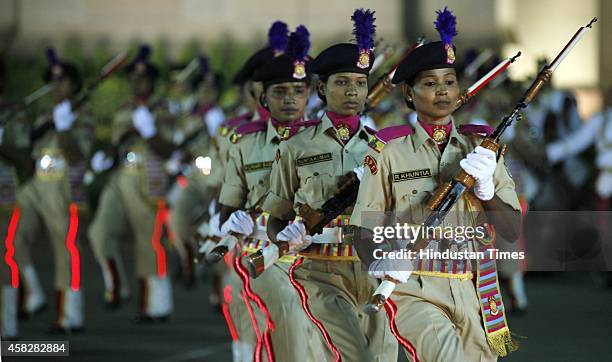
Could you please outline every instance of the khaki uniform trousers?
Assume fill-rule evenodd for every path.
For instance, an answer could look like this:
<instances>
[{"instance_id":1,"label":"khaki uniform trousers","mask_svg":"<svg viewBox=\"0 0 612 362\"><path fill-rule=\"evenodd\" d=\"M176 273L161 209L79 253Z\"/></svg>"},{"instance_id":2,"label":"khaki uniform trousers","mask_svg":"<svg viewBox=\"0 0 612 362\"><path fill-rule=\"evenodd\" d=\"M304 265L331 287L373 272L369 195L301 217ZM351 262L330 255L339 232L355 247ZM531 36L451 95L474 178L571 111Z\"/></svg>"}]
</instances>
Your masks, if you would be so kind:
<instances>
[{"instance_id":1,"label":"khaki uniform trousers","mask_svg":"<svg viewBox=\"0 0 612 362\"><path fill-rule=\"evenodd\" d=\"M15 238L15 259L20 267L32 264L30 249L35 242L46 235L51 243L54 260L54 278L55 289L62 290L70 288L72 275L71 270L71 253L66 244L70 221L70 203L65 192L65 184L63 180L57 181L44 181L33 179L18 191L17 199L20 206L20 219ZM82 234L86 213L79 209L79 221L78 234Z\"/></svg>"},{"instance_id":2,"label":"khaki uniform trousers","mask_svg":"<svg viewBox=\"0 0 612 362\"><path fill-rule=\"evenodd\" d=\"M369 315L364 312L364 308L378 283L368 275L359 261L345 261L317 260L305 258L302 264L295 269L295 277L298 283L303 285L308 296L308 305L313 314L323 325L329 334L332 342L340 353L343 361L377 361L382 362L397 361L398 344L389 327L385 312Z\"/></svg>"},{"instance_id":3,"label":"khaki uniform trousers","mask_svg":"<svg viewBox=\"0 0 612 362\"><path fill-rule=\"evenodd\" d=\"M497 361L497 356L488 344L480 315L480 308L475 287L472 280L427 276L412 274L408 282L397 286L391 298L397 306L397 310L395 322L402 337L408 340L416 350L419 361L426 362L440 361L444 362Z\"/></svg>"},{"instance_id":4,"label":"khaki uniform trousers","mask_svg":"<svg viewBox=\"0 0 612 362\"><path fill-rule=\"evenodd\" d=\"M276 362L307 361L315 362L331 360L333 355L326 345L316 326L311 322L302 307L299 295L289 280L289 269L291 264L279 261L257 278L250 281L252 290L264 301L275 327L271 334L274 353ZM265 329L267 323L265 316L258 307L256 315L260 331Z\"/></svg>"}]
</instances>

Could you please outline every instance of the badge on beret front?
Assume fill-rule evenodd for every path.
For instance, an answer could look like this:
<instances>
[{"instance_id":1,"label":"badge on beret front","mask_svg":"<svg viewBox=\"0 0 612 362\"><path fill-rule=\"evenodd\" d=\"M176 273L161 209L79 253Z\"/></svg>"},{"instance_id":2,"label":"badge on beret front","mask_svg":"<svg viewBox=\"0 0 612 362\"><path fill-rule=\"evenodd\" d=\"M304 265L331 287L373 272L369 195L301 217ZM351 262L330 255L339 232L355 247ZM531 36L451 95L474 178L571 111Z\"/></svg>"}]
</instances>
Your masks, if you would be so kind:
<instances>
[{"instance_id":1,"label":"badge on beret front","mask_svg":"<svg viewBox=\"0 0 612 362\"><path fill-rule=\"evenodd\" d=\"M294 66L293 78L298 79L302 79L306 77L306 72L305 63L300 61L295 61Z\"/></svg>"},{"instance_id":2,"label":"badge on beret front","mask_svg":"<svg viewBox=\"0 0 612 362\"><path fill-rule=\"evenodd\" d=\"M52 75L53 73L53 77L57 78L61 76L62 76L63 71L61 66L57 64L54 64L51 69Z\"/></svg>"},{"instance_id":3,"label":"badge on beret front","mask_svg":"<svg viewBox=\"0 0 612 362\"><path fill-rule=\"evenodd\" d=\"M146 71L146 65L143 61L139 62L135 65L135 70L137 74L144 74Z\"/></svg>"},{"instance_id":4,"label":"badge on beret front","mask_svg":"<svg viewBox=\"0 0 612 362\"><path fill-rule=\"evenodd\" d=\"M370 65L370 54L369 50L361 50L359 54L357 65L357 67L361 68L362 69L367 69Z\"/></svg>"},{"instance_id":5,"label":"badge on beret front","mask_svg":"<svg viewBox=\"0 0 612 362\"><path fill-rule=\"evenodd\" d=\"M455 61L455 55L452 44L445 44L445 47L447 58L446 60L447 64L453 64Z\"/></svg>"}]
</instances>

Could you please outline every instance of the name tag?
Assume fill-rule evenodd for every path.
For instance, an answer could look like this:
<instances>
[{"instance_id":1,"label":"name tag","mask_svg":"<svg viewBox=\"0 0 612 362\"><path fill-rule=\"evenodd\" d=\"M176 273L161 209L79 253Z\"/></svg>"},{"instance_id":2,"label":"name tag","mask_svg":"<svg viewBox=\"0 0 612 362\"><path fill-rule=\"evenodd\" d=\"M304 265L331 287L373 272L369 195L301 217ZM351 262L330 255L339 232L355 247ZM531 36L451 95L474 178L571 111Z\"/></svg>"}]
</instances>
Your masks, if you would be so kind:
<instances>
[{"instance_id":1,"label":"name tag","mask_svg":"<svg viewBox=\"0 0 612 362\"><path fill-rule=\"evenodd\" d=\"M243 166L243 169L245 173L251 172L264 169L271 169L273 161L267 161L265 162L259 162L255 163L247 164Z\"/></svg>"},{"instance_id":2,"label":"name tag","mask_svg":"<svg viewBox=\"0 0 612 362\"><path fill-rule=\"evenodd\" d=\"M422 170L417 170L407 171L395 173L391 176L393 176L393 182L398 182L422 178L427 178L432 176L431 174L431 170L429 169L420 169Z\"/></svg>"},{"instance_id":3,"label":"name tag","mask_svg":"<svg viewBox=\"0 0 612 362\"><path fill-rule=\"evenodd\" d=\"M324 153L326 154L322 154L301 158L296 160L296 163L297 167L323 162L329 161L333 160L332 153Z\"/></svg>"}]
</instances>

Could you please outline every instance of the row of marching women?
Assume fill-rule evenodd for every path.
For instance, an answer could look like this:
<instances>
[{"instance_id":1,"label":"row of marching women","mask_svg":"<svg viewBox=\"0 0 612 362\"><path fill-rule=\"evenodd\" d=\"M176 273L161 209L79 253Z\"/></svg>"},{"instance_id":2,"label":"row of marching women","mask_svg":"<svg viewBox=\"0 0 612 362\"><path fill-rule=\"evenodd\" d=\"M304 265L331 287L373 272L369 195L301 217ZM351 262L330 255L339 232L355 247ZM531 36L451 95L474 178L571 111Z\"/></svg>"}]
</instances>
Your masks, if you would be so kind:
<instances>
[{"instance_id":1,"label":"row of marching women","mask_svg":"<svg viewBox=\"0 0 612 362\"><path fill-rule=\"evenodd\" d=\"M605 141L597 142L597 129L607 129L605 113L585 131L576 124L576 107L568 93L549 93L527 108L559 63L545 65L510 116L503 117L521 94L503 72L519 57L491 61L480 53L459 60L453 38L458 35L456 17L447 7L438 11L434 25L441 39L418 39L376 83L371 78L386 56L375 51L375 11L359 9L346 19L346 33L354 41L328 45L318 54L311 54L311 35L306 26L275 21L268 30L268 44L247 58L231 82L239 89L240 105L231 113L219 107L222 79L202 55L180 69L174 81L177 95L158 91L162 72L150 61L151 49L144 44L134 56L119 55L106 65L94 82L84 86L78 67L49 49L45 86L19 104L0 103L0 185L4 263L2 271L2 339L19 339L18 319L34 316L48 304L31 251L46 239L52 243L57 314L48 331L55 334L81 333L85 327L82 264L96 260L105 287L98 294L110 309L121 307L131 296L138 299L137 323L169 322L174 309L172 260L178 260L178 274L187 287L196 282L199 268L206 268L210 277L209 305L221 308L231 334L233 361L396 361L400 348L411 361L492 361L517 349L506 318L510 311L526 311L527 303L519 260L498 262L485 250L524 250L521 222L528 206L545 209L548 183L537 164L571 163L570 159L595 142L601 153L596 189L601 200L609 200L611 179L606 172ZM125 76L132 96L113 112L109 138L99 139L96 117L87 104L96 87L112 74ZM482 230L468 239L446 235L376 235L381 227L397 225ZM537 142L558 127L546 127L552 108L565 123L546 148ZM575 188L588 182L588 161L581 179L576 165L568 164L567 181ZM33 115L28 105L48 93L52 106ZM379 258L374 255L401 251L418 252L418 259ZM486 258L464 259L447 255L482 253ZM500 286L508 286L511 300L505 307ZM123 256L125 243L133 245L134 258ZM529 123L515 123L524 107ZM388 118L394 126L375 128ZM93 255L83 252L87 242Z\"/></svg>"}]
</instances>

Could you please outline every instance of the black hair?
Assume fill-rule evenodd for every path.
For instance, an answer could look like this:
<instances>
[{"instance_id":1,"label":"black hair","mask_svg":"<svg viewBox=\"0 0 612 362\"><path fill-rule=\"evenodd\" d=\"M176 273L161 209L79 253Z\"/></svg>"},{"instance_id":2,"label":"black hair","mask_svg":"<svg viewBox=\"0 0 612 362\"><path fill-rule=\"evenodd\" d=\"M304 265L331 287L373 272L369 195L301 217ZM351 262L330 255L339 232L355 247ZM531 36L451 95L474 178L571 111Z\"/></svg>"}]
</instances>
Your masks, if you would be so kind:
<instances>
[{"instance_id":1,"label":"black hair","mask_svg":"<svg viewBox=\"0 0 612 362\"><path fill-rule=\"evenodd\" d=\"M327 103L326 96L320 92L318 85L316 88L317 95L321 101L322 101L323 105L327 105ZM325 75L327 76L321 77L319 79L320 83L318 84L326 84L329 78L329 75Z\"/></svg>"}]
</instances>

